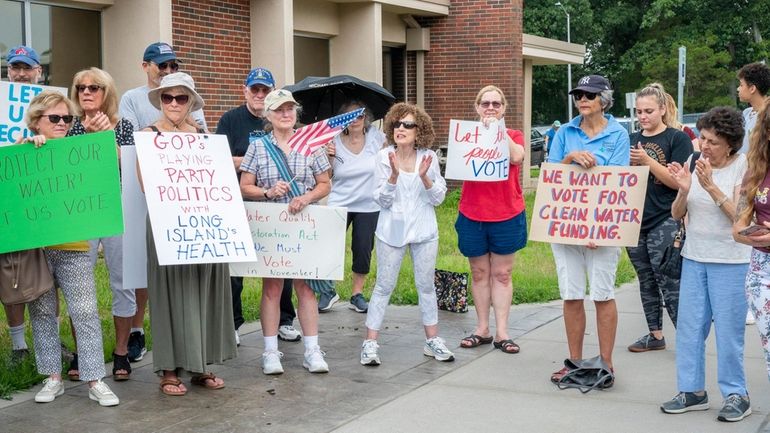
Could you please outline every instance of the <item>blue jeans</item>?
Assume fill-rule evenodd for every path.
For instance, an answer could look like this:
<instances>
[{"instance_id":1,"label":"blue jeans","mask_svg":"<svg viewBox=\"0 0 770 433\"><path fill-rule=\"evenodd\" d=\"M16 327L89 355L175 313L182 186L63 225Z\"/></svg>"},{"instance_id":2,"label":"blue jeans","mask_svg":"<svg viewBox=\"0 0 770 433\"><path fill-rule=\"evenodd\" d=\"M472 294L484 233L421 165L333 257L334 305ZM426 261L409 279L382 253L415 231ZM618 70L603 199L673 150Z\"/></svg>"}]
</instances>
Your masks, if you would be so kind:
<instances>
[{"instance_id":1,"label":"blue jeans","mask_svg":"<svg viewBox=\"0 0 770 433\"><path fill-rule=\"evenodd\" d=\"M713 317L716 340L718 366L717 370L719 387L723 397L733 394L748 395L743 362L744 350L745 319L747 306L744 290L745 277L748 270L748 264L735 264L703 263L683 258L678 313L676 359L678 388L680 392L697 392L705 389L705 341L709 334Z\"/></svg>"}]
</instances>

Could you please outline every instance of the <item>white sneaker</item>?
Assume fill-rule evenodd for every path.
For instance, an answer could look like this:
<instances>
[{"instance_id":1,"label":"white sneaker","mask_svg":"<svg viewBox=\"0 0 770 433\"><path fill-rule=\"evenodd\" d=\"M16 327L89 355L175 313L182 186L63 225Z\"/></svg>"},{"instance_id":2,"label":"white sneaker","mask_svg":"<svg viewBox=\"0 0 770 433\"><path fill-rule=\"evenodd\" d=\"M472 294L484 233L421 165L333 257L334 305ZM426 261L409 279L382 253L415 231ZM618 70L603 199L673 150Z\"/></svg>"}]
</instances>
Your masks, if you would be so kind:
<instances>
[{"instance_id":1,"label":"white sneaker","mask_svg":"<svg viewBox=\"0 0 770 433\"><path fill-rule=\"evenodd\" d=\"M235 330L235 336L236 346L239 347L240 347L241 343L240 340L239 331L237 330Z\"/></svg>"},{"instance_id":2,"label":"white sneaker","mask_svg":"<svg viewBox=\"0 0 770 433\"><path fill-rule=\"evenodd\" d=\"M453 361L454 357L453 353L446 348L445 341L440 337L436 336L426 340L424 347L424 355L432 357L439 361Z\"/></svg>"},{"instance_id":3,"label":"white sneaker","mask_svg":"<svg viewBox=\"0 0 770 433\"><path fill-rule=\"evenodd\" d=\"M279 351L275 350L271 350L263 353L262 357L263 359L263 373L266 375L278 375L283 373L284 371L282 367L280 359L283 357L283 353Z\"/></svg>"},{"instance_id":4,"label":"white sneaker","mask_svg":"<svg viewBox=\"0 0 770 433\"><path fill-rule=\"evenodd\" d=\"M321 351L319 346L316 346L310 350L305 352L303 364L303 367L307 369L312 373L328 373L329 369L328 364L325 362L324 357L325 353Z\"/></svg>"},{"instance_id":5,"label":"white sneaker","mask_svg":"<svg viewBox=\"0 0 770 433\"><path fill-rule=\"evenodd\" d=\"M365 365L377 366L381 364L380 358L378 354L378 350L379 346L376 340L368 339L363 341L360 357L360 364Z\"/></svg>"},{"instance_id":6,"label":"white sneaker","mask_svg":"<svg viewBox=\"0 0 770 433\"><path fill-rule=\"evenodd\" d=\"M91 400L98 401L99 404L104 407L115 406L119 404L119 399L111 390L107 385L100 380L98 380L94 386L89 389L89 397Z\"/></svg>"},{"instance_id":7,"label":"white sneaker","mask_svg":"<svg viewBox=\"0 0 770 433\"><path fill-rule=\"evenodd\" d=\"M301 335L299 331L295 329L292 325L283 325L279 326L278 333L278 338L284 341L289 341L293 342L301 340Z\"/></svg>"},{"instance_id":8,"label":"white sneaker","mask_svg":"<svg viewBox=\"0 0 770 433\"><path fill-rule=\"evenodd\" d=\"M43 381L43 387L35 396L35 401L41 403L53 402L55 398L64 394L64 389L62 381L58 380L55 380L51 378L48 378Z\"/></svg>"},{"instance_id":9,"label":"white sneaker","mask_svg":"<svg viewBox=\"0 0 770 433\"><path fill-rule=\"evenodd\" d=\"M754 325L756 322L754 317L751 311L749 309L747 312L745 323L747 325Z\"/></svg>"}]
</instances>

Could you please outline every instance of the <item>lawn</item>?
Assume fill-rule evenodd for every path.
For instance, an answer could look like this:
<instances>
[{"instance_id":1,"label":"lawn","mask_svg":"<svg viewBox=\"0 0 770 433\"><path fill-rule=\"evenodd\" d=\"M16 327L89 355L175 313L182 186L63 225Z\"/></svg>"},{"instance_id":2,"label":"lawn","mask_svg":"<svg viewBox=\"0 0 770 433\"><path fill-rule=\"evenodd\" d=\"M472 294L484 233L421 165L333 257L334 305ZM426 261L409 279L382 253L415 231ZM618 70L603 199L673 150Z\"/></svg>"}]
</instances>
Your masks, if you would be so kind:
<instances>
[{"instance_id":1,"label":"lawn","mask_svg":"<svg viewBox=\"0 0 770 433\"><path fill-rule=\"evenodd\" d=\"M527 247L516 254L513 276L514 295L513 304L543 302L559 298L555 268L549 244L528 241ZM439 252L436 267L457 272L469 272L468 261L457 251L457 237L454 229L460 190L449 192L445 201L436 211L440 233ZM10 365L10 339L4 311L0 310L0 397L9 399L12 392L28 388L44 378L36 373L33 356L18 365ZM99 308L103 331L105 357L109 362L114 346L114 331L111 314L111 295L108 283L108 276L104 262L101 258L97 263L96 274ZM397 287L390 301L395 304L417 304L417 295L414 287L411 259L407 256L402 267ZM244 316L247 321L258 320L261 291L256 278L247 278L242 296ZM617 276L617 285L633 280L635 276L633 268L624 252L619 265ZM60 327L63 342L72 350L75 346L71 334L65 306L62 300ZM351 287L349 276L351 257L349 252L346 256L346 279L338 284L337 291L344 302L350 297ZM375 276L375 261L373 261L372 272L367 279L365 293L368 299ZM530 216L535 194L528 194L526 198L528 218ZM145 328L148 332L147 343L151 346L151 336L149 332L149 317L145 321ZM30 329L27 325L27 341L31 348L32 339ZM348 246L351 237L348 233Z\"/></svg>"}]
</instances>

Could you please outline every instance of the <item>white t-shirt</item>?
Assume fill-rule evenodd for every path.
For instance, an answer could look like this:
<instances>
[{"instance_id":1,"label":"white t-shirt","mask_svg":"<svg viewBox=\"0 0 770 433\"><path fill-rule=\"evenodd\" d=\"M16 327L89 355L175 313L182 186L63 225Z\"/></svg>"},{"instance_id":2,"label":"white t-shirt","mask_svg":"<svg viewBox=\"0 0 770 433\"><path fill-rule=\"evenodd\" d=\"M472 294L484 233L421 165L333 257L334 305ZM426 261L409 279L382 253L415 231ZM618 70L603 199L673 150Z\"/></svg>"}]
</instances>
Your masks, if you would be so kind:
<instances>
[{"instance_id":1,"label":"white t-shirt","mask_svg":"<svg viewBox=\"0 0 770 433\"><path fill-rule=\"evenodd\" d=\"M748 153L750 144L749 143L750 134L754 127L756 123L758 113L757 113L751 106L743 110L742 114L744 122L744 126L745 134L744 134L742 146L739 152L744 154Z\"/></svg>"},{"instance_id":2,"label":"white t-shirt","mask_svg":"<svg viewBox=\"0 0 770 433\"><path fill-rule=\"evenodd\" d=\"M330 158L333 165L332 187L327 204L331 206L347 207L349 212L377 212L380 208L374 200L373 193L376 187L374 170L377 155L385 140L385 134L371 126L365 135L365 142L361 150L358 154L353 153L342 143L341 136L335 136L334 141L336 152L336 158Z\"/></svg>"},{"instance_id":3,"label":"white t-shirt","mask_svg":"<svg viewBox=\"0 0 770 433\"><path fill-rule=\"evenodd\" d=\"M703 188L693 172L693 180L687 200L688 221L687 226L686 238L682 253L683 258L705 263L722 263L731 264L746 263L750 262L751 247L734 241L732 234L733 221L717 206L712 198ZM714 182L729 199L735 201L734 193L735 187L740 186L747 167L747 161L744 154L738 154L736 159L728 166L718 169L713 169L712 178ZM689 158L684 167L689 168Z\"/></svg>"}]
</instances>

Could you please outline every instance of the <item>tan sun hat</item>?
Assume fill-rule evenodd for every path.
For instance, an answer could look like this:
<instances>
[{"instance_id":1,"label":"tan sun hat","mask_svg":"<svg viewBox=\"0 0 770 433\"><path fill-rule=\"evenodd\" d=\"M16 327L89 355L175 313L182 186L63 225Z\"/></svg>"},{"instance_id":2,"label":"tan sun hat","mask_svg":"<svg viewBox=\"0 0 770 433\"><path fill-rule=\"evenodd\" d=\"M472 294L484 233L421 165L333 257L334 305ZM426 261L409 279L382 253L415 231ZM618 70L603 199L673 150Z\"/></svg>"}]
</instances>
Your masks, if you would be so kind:
<instances>
[{"instance_id":1,"label":"tan sun hat","mask_svg":"<svg viewBox=\"0 0 770 433\"><path fill-rule=\"evenodd\" d=\"M283 89L277 89L270 92L265 98L265 108L268 110L274 111L283 104L287 102L291 102L295 104L295 105L299 105L295 99L290 91Z\"/></svg>"},{"instance_id":2,"label":"tan sun hat","mask_svg":"<svg viewBox=\"0 0 770 433\"><path fill-rule=\"evenodd\" d=\"M168 90L175 87L184 87L191 96L192 102L191 111L195 111L203 108L204 102L201 96L196 92L194 82L191 76L182 72L177 72L164 76L159 87L151 90L148 94L148 97L152 105L156 108L160 110L161 106L160 96L164 90Z\"/></svg>"}]
</instances>

